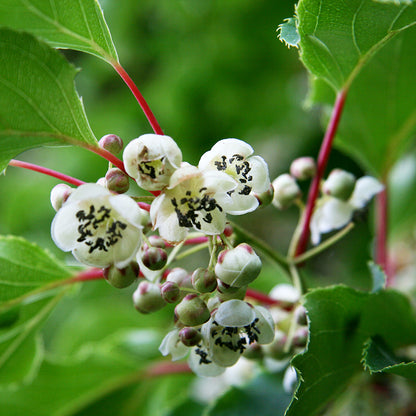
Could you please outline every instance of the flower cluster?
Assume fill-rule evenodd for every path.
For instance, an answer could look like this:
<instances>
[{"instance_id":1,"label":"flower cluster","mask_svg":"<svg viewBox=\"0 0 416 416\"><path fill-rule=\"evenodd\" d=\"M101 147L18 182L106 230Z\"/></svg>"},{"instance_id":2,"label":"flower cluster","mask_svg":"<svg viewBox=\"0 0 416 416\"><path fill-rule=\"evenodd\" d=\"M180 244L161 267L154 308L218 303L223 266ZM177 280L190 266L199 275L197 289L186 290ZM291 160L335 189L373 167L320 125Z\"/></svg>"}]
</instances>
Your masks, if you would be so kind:
<instances>
[{"instance_id":1,"label":"flower cluster","mask_svg":"<svg viewBox=\"0 0 416 416\"><path fill-rule=\"evenodd\" d=\"M311 238L313 244L319 244L322 235L344 227L353 220L354 213L366 207L373 197L385 188L376 178L369 176L365 176L356 180L353 174L340 169L334 169L321 184L321 197L317 200L310 224ZM316 170L315 162L309 156L293 160L290 170L290 174L283 174L277 177L272 183L274 191L273 204L278 209L284 209L296 203L301 206L301 190L297 182L312 178Z\"/></svg>"},{"instance_id":2,"label":"flower cluster","mask_svg":"<svg viewBox=\"0 0 416 416\"><path fill-rule=\"evenodd\" d=\"M198 374L212 376L235 364L243 353L252 345L272 343L274 336L274 322L268 310L260 306L253 306L244 300L247 287L260 273L261 261L250 245L242 243L235 246L227 228L227 214L240 215L253 211L272 196L267 164L261 157L253 155L253 149L245 142L235 139L223 139L202 156L197 167L183 161L181 151L173 139L162 135L146 134L132 141L124 148L123 157L125 171L111 167L103 178L94 183L84 184L75 189L61 184L52 189L51 202L57 212L52 224L52 238L60 249L71 252L77 260L86 265L102 268L104 276L111 285L123 289L138 280L138 286L133 295L133 305L140 313L152 313L171 303L175 303L175 329L167 334L160 348L162 354L178 359L189 353L189 365ZM190 273L179 267L169 268L184 243L194 240L210 251L209 264ZM139 198L126 195L132 178L140 188L153 193L154 197L149 205ZM107 135L99 143L110 152L118 153L122 148L122 141L116 135Z\"/></svg>"}]
</instances>

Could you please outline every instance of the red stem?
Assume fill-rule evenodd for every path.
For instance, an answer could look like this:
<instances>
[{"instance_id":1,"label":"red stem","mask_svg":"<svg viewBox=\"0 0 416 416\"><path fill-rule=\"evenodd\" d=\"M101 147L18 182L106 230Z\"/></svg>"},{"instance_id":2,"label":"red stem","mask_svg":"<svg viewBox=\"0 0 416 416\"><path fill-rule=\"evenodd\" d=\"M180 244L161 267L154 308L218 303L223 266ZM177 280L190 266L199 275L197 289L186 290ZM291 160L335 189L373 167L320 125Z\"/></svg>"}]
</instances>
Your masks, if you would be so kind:
<instances>
[{"instance_id":1,"label":"red stem","mask_svg":"<svg viewBox=\"0 0 416 416\"><path fill-rule=\"evenodd\" d=\"M117 62L113 62L112 65L113 67L130 89L133 94L138 102L155 133L159 135L163 135L164 134L162 130L150 108L142 95L137 87L133 81L121 65Z\"/></svg>"},{"instance_id":2,"label":"red stem","mask_svg":"<svg viewBox=\"0 0 416 416\"><path fill-rule=\"evenodd\" d=\"M18 160L12 159L9 163L10 166L18 167L27 169L51 176L76 186L79 186L85 183L85 182L67 175L61 173L47 168L30 163Z\"/></svg>"},{"instance_id":3,"label":"red stem","mask_svg":"<svg viewBox=\"0 0 416 416\"><path fill-rule=\"evenodd\" d=\"M150 377L154 377L164 375L174 374L191 373L191 369L189 367L187 363L181 362L177 363L169 362L161 362L153 365L146 370L146 375Z\"/></svg>"},{"instance_id":4,"label":"red stem","mask_svg":"<svg viewBox=\"0 0 416 416\"><path fill-rule=\"evenodd\" d=\"M79 282L83 282L87 281L103 279L104 278L103 271L102 269L96 268L92 268L84 271L82 271L72 278L72 282L74 283Z\"/></svg>"},{"instance_id":5,"label":"red stem","mask_svg":"<svg viewBox=\"0 0 416 416\"><path fill-rule=\"evenodd\" d=\"M281 302L271 298L267 295L263 293L253 289L248 288L246 292L246 297L251 299L256 300L261 303L268 306L279 306L287 310L291 310L293 306L290 306L282 305Z\"/></svg>"},{"instance_id":6,"label":"red stem","mask_svg":"<svg viewBox=\"0 0 416 416\"><path fill-rule=\"evenodd\" d=\"M344 105L347 93L347 90L341 90L337 96L329 123L322 142L317 162L317 171L309 190L307 204L305 209L301 235L300 236L295 255L298 256L304 253L307 247L310 233L310 223L314 209L316 200L319 194L320 185L329 157Z\"/></svg>"},{"instance_id":7,"label":"red stem","mask_svg":"<svg viewBox=\"0 0 416 416\"><path fill-rule=\"evenodd\" d=\"M101 156L108 161L125 173L127 174L125 170L124 163L110 152L103 148L94 146L88 146L87 149Z\"/></svg>"},{"instance_id":8,"label":"red stem","mask_svg":"<svg viewBox=\"0 0 416 416\"><path fill-rule=\"evenodd\" d=\"M375 253L375 261L385 272L387 276L387 280L386 285L391 287L393 278L388 255L387 243L388 239L388 193L386 185L384 184L385 187L383 191L378 194L376 200L376 230Z\"/></svg>"}]
</instances>

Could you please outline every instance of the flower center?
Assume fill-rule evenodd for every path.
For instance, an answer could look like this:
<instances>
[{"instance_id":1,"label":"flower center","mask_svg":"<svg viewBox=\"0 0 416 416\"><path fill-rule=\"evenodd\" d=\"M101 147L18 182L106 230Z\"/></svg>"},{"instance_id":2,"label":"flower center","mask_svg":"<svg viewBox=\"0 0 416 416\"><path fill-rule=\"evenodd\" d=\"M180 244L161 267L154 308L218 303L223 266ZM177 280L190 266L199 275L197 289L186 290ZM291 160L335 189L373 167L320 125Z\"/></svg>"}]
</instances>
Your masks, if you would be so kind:
<instances>
[{"instance_id":1,"label":"flower center","mask_svg":"<svg viewBox=\"0 0 416 416\"><path fill-rule=\"evenodd\" d=\"M250 183L253 178L250 174L251 168L250 164L243 156L235 153L232 157L228 158L224 155L221 156L221 160L216 160L214 163L218 171L223 171L239 181L238 194L243 195L249 195L252 189ZM234 191L234 190L228 192L230 196Z\"/></svg>"},{"instance_id":2,"label":"flower center","mask_svg":"<svg viewBox=\"0 0 416 416\"><path fill-rule=\"evenodd\" d=\"M209 196L206 192L207 188L203 187L193 194L191 190L186 191L184 196L180 198L174 197L170 199L178 218L179 226L184 227L194 227L199 230L201 229L201 220L207 223L211 223L213 220L212 212L217 209L222 212L221 206L217 204L215 198Z\"/></svg>"},{"instance_id":3,"label":"flower center","mask_svg":"<svg viewBox=\"0 0 416 416\"><path fill-rule=\"evenodd\" d=\"M152 179L156 179L157 177L165 174L165 157L162 157L162 158L149 161L143 161L138 164L138 169L141 175L148 178Z\"/></svg>"},{"instance_id":4,"label":"flower center","mask_svg":"<svg viewBox=\"0 0 416 416\"><path fill-rule=\"evenodd\" d=\"M115 219L110 215L112 210L102 205L97 211L94 205L90 205L88 214L83 210L79 210L75 215L79 223L78 229L79 235L77 242L83 243L89 246L89 253L95 252L93 250L105 251L107 252L109 247L114 245L123 237L121 231L127 228L127 224Z\"/></svg>"}]
</instances>

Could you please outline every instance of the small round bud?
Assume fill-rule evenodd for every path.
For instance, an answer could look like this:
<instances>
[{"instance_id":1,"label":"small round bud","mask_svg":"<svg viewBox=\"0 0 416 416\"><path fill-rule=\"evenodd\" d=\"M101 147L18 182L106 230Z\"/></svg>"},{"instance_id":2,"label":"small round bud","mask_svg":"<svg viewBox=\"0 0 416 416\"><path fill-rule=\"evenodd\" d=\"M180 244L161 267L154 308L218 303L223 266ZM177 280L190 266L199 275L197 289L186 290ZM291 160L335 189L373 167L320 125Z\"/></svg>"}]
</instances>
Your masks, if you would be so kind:
<instances>
[{"instance_id":1,"label":"small round bud","mask_svg":"<svg viewBox=\"0 0 416 416\"><path fill-rule=\"evenodd\" d=\"M274 190L274 195L272 203L279 209L285 209L291 206L301 195L301 191L295 179L291 175L287 174L282 174L275 179L272 183Z\"/></svg>"},{"instance_id":2,"label":"small round bud","mask_svg":"<svg viewBox=\"0 0 416 416\"><path fill-rule=\"evenodd\" d=\"M299 291L293 286L289 284L283 283L284 284L279 284L274 287L269 294L270 298L271 298L279 302L282 307L288 307L292 306L299 301L300 297Z\"/></svg>"},{"instance_id":3,"label":"small round bud","mask_svg":"<svg viewBox=\"0 0 416 416\"><path fill-rule=\"evenodd\" d=\"M200 342L202 338L200 331L199 332L196 328L190 327L183 327L179 332L179 338L184 345L190 347L197 345Z\"/></svg>"},{"instance_id":4,"label":"small round bud","mask_svg":"<svg viewBox=\"0 0 416 416\"><path fill-rule=\"evenodd\" d=\"M185 269L178 267L171 269L170 271L167 275L166 277L166 281L170 281L175 283L181 288L186 288L191 289L193 288L191 279L191 275Z\"/></svg>"},{"instance_id":5,"label":"small round bud","mask_svg":"<svg viewBox=\"0 0 416 416\"><path fill-rule=\"evenodd\" d=\"M133 302L136 309L140 312L145 314L153 312L159 310L166 305L166 303L161 294L160 287L156 284L146 281L142 281L136 290L133 294Z\"/></svg>"},{"instance_id":6,"label":"small round bud","mask_svg":"<svg viewBox=\"0 0 416 416\"><path fill-rule=\"evenodd\" d=\"M119 269L112 265L105 269L103 271L104 278L113 286L117 288L124 288L130 286L136 279L138 275L139 269L137 264L132 264L127 267L122 269Z\"/></svg>"},{"instance_id":7,"label":"small round bud","mask_svg":"<svg viewBox=\"0 0 416 416\"><path fill-rule=\"evenodd\" d=\"M251 246L245 243L241 243L236 248L223 250L218 256L217 263L215 267L215 273L221 281L231 286L240 287L247 285L255 279L260 273L262 264L260 259L254 251Z\"/></svg>"},{"instance_id":8,"label":"small round bud","mask_svg":"<svg viewBox=\"0 0 416 416\"><path fill-rule=\"evenodd\" d=\"M259 202L259 207L263 207L267 206L273 201L274 193L274 189L271 183L269 187L266 191L265 191L259 194L258 193L254 193L254 195L257 199Z\"/></svg>"},{"instance_id":9,"label":"small round bud","mask_svg":"<svg viewBox=\"0 0 416 416\"><path fill-rule=\"evenodd\" d=\"M50 199L52 207L57 211L59 210L70 195L73 189L69 186L65 184L62 183L57 185L51 190Z\"/></svg>"},{"instance_id":10,"label":"small round bud","mask_svg":"<svg viewBox=\"0 0 416 416\"><path fill-rule=\"evenodd\" d=\"M232 229L231 225L227 224L225 227L223 232L226 237L230 237L233 233L233 227Z\"/></svg>"},{"instance_id":11,"label":"small round bud","mask_svg":"<svg viewBox=\"0 0 416 416\"><path fill-rule=\"evenodd\" d=\"M145 249L142 255L142 261L144 266L153 271L160 270L166 265L167 261L167 255L166 251L158 247L150 247Z\"/></svg>"},{"instance_id":12,"label":"small round bud","mask_svg":"<svg viewBox=\"0 0 416 416\"><path fill-rule=\"evenodd\" d=\"M295 332L293 339L293 346L295 347L302 348L306 347L308 339L308 329L305 327L299 327Z\"/></svg>"},{"instance_id":13,"label":"small round bud","mask_svg":"<svg viewBox=\"0 0 416 416\"><path fill-rule=\"evenodd\" d=\"M305 308L305 307L301 305L297 307L294 312L295 313L296 321L299 325L306 326L308 322L306 309Z\"/></svg>"},{"instance_id":14,"label":"small round bud","mask_svg":"<svg viewBox=\"0 0 416 416\"><path fill-rule=\"evenodd\" d=\"M210 319L210 313L207 306L205 302L195 294L189 294L176 306L175 310L175 314L179 321L183 324L189 326L196 326L201 325L206 322Z\"/></svg>"},{"instance_id":15,"label":"small round bud","mask_svg":"<svg viewBox=\"0 0 416 416\"><path fill-rule=\"evenodd\" d=\"M123 147L123 143L122 139L118 136L114 134L108 134L104 136L99 140L99 146L104 149L108 151L114 155L116 155L121 151Z\"/></svg>"},{"instance_id":16,"label":"small round bud","mask_svg":"<svg viewBox=\"0 0 416 416\"><path fill-rule=\"evenodd\" d=\"M329 175L322 187L323 193L345 201L350 197L354 189L355 183L355 177L350 173L340 169L334 169Z\"/></svg>"},{"instance_id":17,"label":"small round bud","mask_svg":"<svg viewBox=\"0 0 416 416\"><path fill-rule=\"evenodd\" d=\"M169 303L173 303L179 300L181 295L179 286L175 283L170 281L166 281L168 282L163 283L161 287L161 293L164 300Z\"/></svg>"},{"instance_id":18,"label":"small round bud","mask_svg":"<svg viewBox=\"0 0 416 416\"><path fill-rule=\"evenodd\" d=\"M165 242L160 236L156 235L151 235L147 237L151 247L156 247L164 249L166 248L166 244ZM143 245L144 249L145 249L149 247L147 243L146 243Z\"/></svg>"},{"instance_id":19,"label":"small round bud","mask_svg":"<svg viewBox=\"0 0 416 416\"><path fill-rule=\"evenodd\" d=\"M296 159L291 163L290 170L290 174L295 178L299 180L306 180L311 178L315 175L316 171L316 164L314 159L310 157L301 157Z\"/></svg>"},{"instance_id":20,"label":"small round bud","mask_svg":"<svg viewBox=\"0 0 416 416\"><path fill-rule=\"evenodd\" d=\"M193 287L200 293L206 293L211 292L215 290L217 286L217 280L214 272L204 268L197 268L193 273L191 278Z\"/></svg>"},{"instance_id":21,"label":"small round bud","mask_svg":"<svg viewBox=\"0 0 416 416\"><path fill-rule=\"evenodd\" d=\"M112 168L107 171L105 176L106 184L107 189L114 192L119 193L124 193L128 191L129 187L129 177L123 172L117 168Z\"/></svg>"}]
</instances>

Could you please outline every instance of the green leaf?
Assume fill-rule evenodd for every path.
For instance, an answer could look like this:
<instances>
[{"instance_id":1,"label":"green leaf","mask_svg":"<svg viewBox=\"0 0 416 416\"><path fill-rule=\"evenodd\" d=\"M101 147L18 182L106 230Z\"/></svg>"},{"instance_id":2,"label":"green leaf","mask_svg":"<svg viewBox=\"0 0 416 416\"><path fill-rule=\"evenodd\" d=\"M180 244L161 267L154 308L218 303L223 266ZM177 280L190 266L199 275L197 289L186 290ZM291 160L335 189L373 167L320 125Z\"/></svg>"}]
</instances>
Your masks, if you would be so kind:
<instances>
[{"instance_id":1,"label":"green leaf","mask_svg":"<svg viewBox=\"0 0 416 416\"><path fill-rule=\"evenodd\" d=\"M359 161L365 169L380 177L385 177L395 162L405 151L416 130L416 87L413 80L416 57L416 32L414 28L416 21L416 5L404 4L381 3L370 0L353 0L341 3L335 0L301 0L297 8L297 15L299 20L298 29L300 36L301 59L311 73L311 92L308 97L310 102L333 104L333 95L328 90L329 85L336 92L348 90L346 102L335 143Z\"/></svg>"},{"instance_id":2,"label":"green leaf","mask_svg":"<svg viewBox=\"0 0 416 416\"><path fill-rule=\"evenodd\" d=\"M353 376L362 370L361 358L364 344L369 338L377 335L383 339L391 349L416 344L416 319L414 311L407 297L400 293L390 290L382 290L376 293L369 293L361 292L342 286L336 286L330 288L314 290L305 296L305 304L310 322L310 337L307 350L293 359L292 364L297 370L299 374L300 382L293 401L287 411L288 416L313 415L347 386Z\"/></svg>"},{"instance_id":3,"label":"green leaf","mask_svg":"<svg viewBox=\"0 0 416 416\"><path fill-rule=\"evenodd\" d=\"M65 60L59 52L42 43L30 35L16 32L8 29L0 29L0 36L0 110L0 171L4 169L11 158L25 150L44 145L69 144L87 147L98 146L96 139L89 126L82 103L74 88L74 78L77 72L75 68Z\"/></svg>"},{"instance_id":4,"label":"green leaf","mask_svg":"<svg viewBox=\"0 0 416 416\"><path fill-rule=\"evenodd\" d=\"M296 18L287 18L283 23L279 25L277 30L278 32L278 38L283 42L289 47L297 47L300 40L300 37L296 26L297 22Z\"/></svg>"},{"instance_id":5,"label":"green leaf","mask_svg":"<svg viewBox=\"0 0 416 416\"><path fill-rule=\"evenodd\" d=\"M80 0L76 1L60 0L0 0L0 25L9 27L18 30L28 31L50 43L53 47L73 49L89 53L110 62L118 62L117 54L100 6L97 0Z\"/></svg>"},{"instance_id":6,"label":"green leaf","mask_svg":"<svg viewBox=\"0 0 416 416\"><path fill-rule=\"evenodd\" d=\"M271 416L278 416L283 415L286 408L290 401L291 397L283 390L281 377L275 374L262 374L251 381L247 386L241 387L233 387L221 397L218 400L212 408L207 412L206 416L225 416L229 415L250 416L254 415Z\"/></svg>"},{"instance_id":7,"label":"green leaf","mask_svg":"<svg viewBox=\"0 0 416 416\"><path fill-rule=\"evenodd\" d=\"M296 8L298 19L298 30L300 35L301 59L305 65L315 77L323 79L337 91L350 84L364 65L373 57L376 52L398 33L415 24L416 16L416 8L408 5L400 5L382 4L369 0L351 0L347 2L340 2L336 0L301 0Z\"/></svg>"},{"instance_id":8,"label":"green leaf","mask_svg":"<svg viewBox=\"0 0 416 416\"><path fill-rule=\"evenodd\" d=\"M58 282L71 276L70 272L53 258L45 251L38 246L27 241L20 237L8 236L0 236L0 310L2 313L0 316L0 328L6 324L9 320L13 321L16 311L3 312L12 305L16 305L17 301L22 301L32 293L44 288L54 282Z\"/></svg>"},{"instance_id":9,"label":"green leaf","mask_svg":"<svg viewBox=\"0 0 416 416\"><path fill-rule=\"evenodd\" d=\"M382 339L375 337L368 342L364 351L363 363L365 368L372 373L384 372L399 375L407 378L416 381L416 364L413 360L412 362L404 361L395 355Z\"/></svg>"},{"instance_id":10,"label":"green leaf","mask_svg":"<svg viewBox=\"0 0 416 416\"><path fill-rule=\"evenodd\" d=\"M38 300L34 302L25 304L20 307L18 319L12 325L5 328L0 328L0 385L17 384L31 381L35 376L38 368L43 358L43 345L37 332L58 302L64 293L61 288L61 292L55 296Z\"/></svg>"},{"instance_id":11,"label":"green leaf","mask_svg":"<svg viewBox=\"0 0 416 416\"><path fill-rule=\"evenodd\" d=\"M372 292L375 293L385 288L387 278L382 268L377 264L371 261L368 265L372 276L373 282Z\"/></svg>"}]
</instances>

